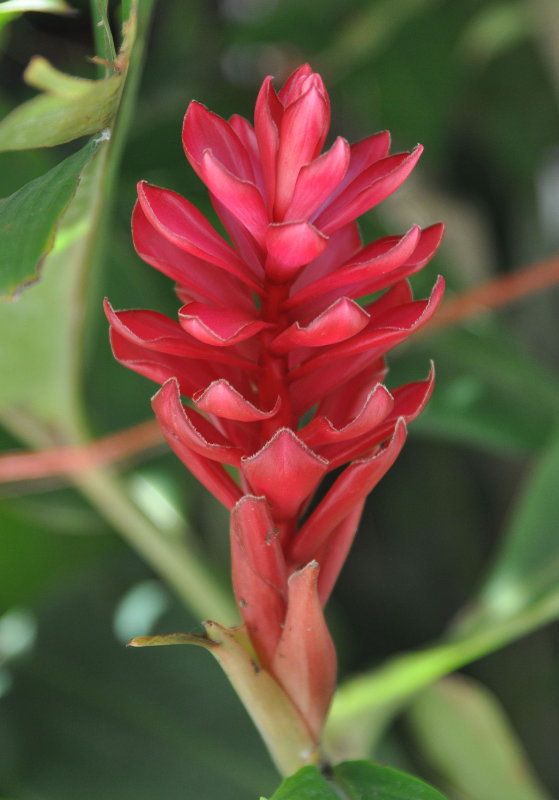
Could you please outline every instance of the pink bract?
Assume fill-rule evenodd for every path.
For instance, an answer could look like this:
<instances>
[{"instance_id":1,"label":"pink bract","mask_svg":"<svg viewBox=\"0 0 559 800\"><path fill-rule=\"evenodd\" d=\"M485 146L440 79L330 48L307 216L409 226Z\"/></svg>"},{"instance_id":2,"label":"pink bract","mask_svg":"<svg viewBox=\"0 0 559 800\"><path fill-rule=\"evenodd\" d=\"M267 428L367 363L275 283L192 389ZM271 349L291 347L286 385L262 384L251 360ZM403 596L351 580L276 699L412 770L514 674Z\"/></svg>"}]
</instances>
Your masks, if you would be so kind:
<instances>
[{"instance_id":1,"label":"pink bract","mask_svg":"<svg viewBox=\"0 0 559 800\"><path fill-rule=\"evenodd\" d=\"M383 385L386 353L430 320L443 295L443 281L439 277L428 300L414 300L407 279L427 264L439 246L445 227L440 223L362 245L355 219L393 193L406 180L421 154L421 145L408 153L389 155L390 137L385 131L351 145L341 137L322 153L330 122L330 102L321 77L303 64L277 93L267 77L256 100L254 125L237 115L227 121L192 101L184 119L183 142L186 157L208 189L216 212L230 237L227 242L194 206L176 193L140 182L132 224L135 245L140 257L175 281L182 304L176 322L150 310L115 311L106 303L114 355L123 364L162 385L152 405L171 448L209 491L230 510L233 583L238 605L260 663L277 678L317 739L335 686L336 658L322 610L350 548L366 497L394 462L405 441L407 424L423 410L432 390L434 376L390 391ZM301 522L324 475L345 466L310 514ZM236 482L224 464L237 470Z\"/></svg>"}]
</instances>

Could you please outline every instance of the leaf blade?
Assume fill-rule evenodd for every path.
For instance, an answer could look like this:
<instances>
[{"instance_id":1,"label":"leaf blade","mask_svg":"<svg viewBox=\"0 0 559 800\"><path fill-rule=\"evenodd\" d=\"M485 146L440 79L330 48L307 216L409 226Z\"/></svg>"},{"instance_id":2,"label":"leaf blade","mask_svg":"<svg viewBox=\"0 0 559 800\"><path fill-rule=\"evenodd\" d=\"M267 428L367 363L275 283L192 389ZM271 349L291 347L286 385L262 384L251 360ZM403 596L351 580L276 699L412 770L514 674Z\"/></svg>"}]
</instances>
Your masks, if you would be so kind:
<instances>
[{"instance_id":1,"label":"leaf blade","mask_svg":"<svg viewBox=\"0 0 559 800\"><path fill-rule=\"evenodd\" d=\"M304 767L291 776L285 779L270 800L338 800L343 797L347 800L368 800L373 797L377 800L446 800L441 793L418 778L390 767L381 766L370 761L359 760L343 762L322 772L315 766Z\"/></svg>"},{"instance_id":2,"label":"leaf blade","mask_svg":"<svg viewBox=\"0 0 559 800\"><path fill-rule=\"evenodd\" d=\"M42 261L53 248L56 230L61 219L75 194L82 171L99 149L101 139L91 141L81 150L69 157L42 176L30 182L9 197L0 201L0 295L13 296L23 285L34 281L38 276Z\"/></svg>"},{"instance_id":3,"label":"leaf blade","mask_svg":"<svg viewBox=\"0 0 559 800\"><path fill-rule=\"evenodd\" d=\"M544 594L556 590L559 579L559 538L557 531L559 516L559 494L556 489L559 484L559 428L535 466L513 509L507 533L494 566L490 572L480 596L480 605L492 613L509 614L522 607L526 607Z\"/></svg>"},{"instance_id":4,"label":"leaf blade","mask_svg":"<svg viewBox=\"0 0 559 800\"><path fill-rule=\"evenodd\" d=\"M497 700L485 687L472 679L457 674L444 679L420 694L408 711L408 720L420 747L439 774L444 775L450 784L471 800L492 800L497 797L505 797L509 800L551 800L540 785L512 728Z\"/></svg>"},{"instance_id":5,"label":"leaf blade","mask_svg":"<svg viewBox=\"0 0 559 800\"><path fill-rule=\"evenodd\" d=\"M116 73L106 79L92 80L77 78L58 71L43 58L35 57L30 63L25 73L26 81L35 87L43 89L43 93L20 105L5 117L0 124L0 151L8 151L53 146L95 133L109 126L117 108L123 79L122 74Z\"/></svg>"}]
</instances>

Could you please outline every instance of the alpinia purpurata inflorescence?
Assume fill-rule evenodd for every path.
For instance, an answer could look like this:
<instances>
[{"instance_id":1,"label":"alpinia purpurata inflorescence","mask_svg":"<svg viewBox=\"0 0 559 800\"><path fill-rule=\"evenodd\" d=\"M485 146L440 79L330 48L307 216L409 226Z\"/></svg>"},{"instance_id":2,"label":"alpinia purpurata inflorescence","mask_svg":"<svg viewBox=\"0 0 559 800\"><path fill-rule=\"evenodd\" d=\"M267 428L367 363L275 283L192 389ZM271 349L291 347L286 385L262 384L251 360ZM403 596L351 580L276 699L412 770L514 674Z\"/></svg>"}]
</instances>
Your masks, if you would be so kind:
<instances>
[{"instance_id":1,"label":"alpinia purpurata inflorescence","mask_svg":"<svg viewBox=\"0 0 559 800\"><path fill-rule=\"evenodd\" d=\"M232 580L238 605L261 666L273 674L294 702L316 739L319 734L335 687L336 657L322 611L352 543L366 497L398 456L406 436L406 424L422 411L432 390L433 377L388 391L383 384L386 353L430 319L443 295L443 280L437 280L429 300L413 300L407 278L429 262L442 238L443 224L385 237L363 247L355 220L400 187L415 166L423 148L389 156L390 135L384 131L351 145L341 136L321 155L330 122L329 99L321 77L304 64L276 94L270 77L263 82L256 104L254 126L236 114L228 122L192 101L184 119L183 142L187 159L207 187L216 211L232 241L226 241L194 206L176 193L140 182L132 226L135 246L139 256L174 280L181 303L177 322L147 309L116 312L107 304L114 354L121 363L163 385L153 399L153 408L170 446L201 483L231 511ZM310 515L300 521L324 475L347 464ZM362 305L358 299L379 292L373 301ZM238 469L238 484L223 464Z\"/></svg>"}]
</instances>

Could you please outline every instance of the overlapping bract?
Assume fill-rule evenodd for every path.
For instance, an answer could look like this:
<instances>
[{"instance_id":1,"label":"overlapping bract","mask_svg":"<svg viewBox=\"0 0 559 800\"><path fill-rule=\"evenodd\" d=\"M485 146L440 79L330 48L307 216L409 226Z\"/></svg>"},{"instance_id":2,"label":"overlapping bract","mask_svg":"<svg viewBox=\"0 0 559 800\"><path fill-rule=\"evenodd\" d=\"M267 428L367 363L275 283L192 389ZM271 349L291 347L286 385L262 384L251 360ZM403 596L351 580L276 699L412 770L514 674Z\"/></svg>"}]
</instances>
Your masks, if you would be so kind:
<instances>
[{"instance_id":1,"label":"overlapping bract","mask_svg":"<svg viewBox=\"0 0 559 800\"><path fill-rule=\"evenodd\" d=\"M441 223L362 245L355 219L397 189L415 166L422 149L389 156L389 135L385 131L351 145L340 137L321 155L330 122L329 99L320 76L305 65L296 71L277 95L269 78L264 81L256 103L254 126L238 115L226 122L196 102L191 103L184 119L183 142L187 159L210 191L211 199L232 243L226 241L194 206L176 193L140 182L133 218L134 242L139 256L174 280L182 305L176 322L152 310L115 311L106 303L114 354L120 362L162 385L152 404L168 443L196 477L230 510L233 581L239 607L262 666L275 674L318 737L335 684L335 655L321 612L350 547L366 496L394 462L405 441L406 423L420 414L432 391L433 375L390 392L384 387L385 353L429 320L442 297L443 283L439 278L428 300L414 300L407 279L430 261L443 235ZM305 522L299 522L324 475L347 464ZM238 469L238 484L223 465ZM358 299L383 291L364 305Z\"/></svg>"}]
</instances>

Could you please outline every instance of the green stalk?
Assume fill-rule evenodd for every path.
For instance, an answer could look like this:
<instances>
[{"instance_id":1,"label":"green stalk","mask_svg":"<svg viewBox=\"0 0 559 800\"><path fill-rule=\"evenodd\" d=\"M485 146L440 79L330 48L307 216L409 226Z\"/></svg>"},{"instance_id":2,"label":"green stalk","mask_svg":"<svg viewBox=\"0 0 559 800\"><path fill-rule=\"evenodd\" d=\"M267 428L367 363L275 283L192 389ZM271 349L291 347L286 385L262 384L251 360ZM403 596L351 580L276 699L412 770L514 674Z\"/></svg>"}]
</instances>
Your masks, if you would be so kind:
<instances>
[{"instance_id":1,"label":"green stalk","mask_svg":"<svg viewBox=\"0 0 559 800\"><path fill-rule=\"evenodd\" d=\"M350 680L339 689L335 697L326 729L325 743L328 752L343 752L344 757L348 755L347 749L356 746L367 747L366 743L359 741L363 732L367 733L369 741L377 738L389 720L404 707L414 694L444 676L559 618L559 591L555 591L511 617L490 619L457 631L453 638L419 652L398 656L373 672ZM365 754L352 751L351 757Z\"/></svg>"},{"instance_id":2,"label":"green stalk","mask_svg":"<svg viewBox=\"0 0 559 800\"><path fill-rule=\"evenodd\" d=\"M90 440L82 393L84 308L88 299L96 297L91 285L101 262L111 216L111 201L121 157L134 112L145 47L145 36L154 0L141 0L141 4L129 3L128 9L137 7L136 34L115 119L111 122L111 137L84 171L78 190L59 231L60 239L49 258L42 284L64 273L63 288L67 295L67 303L72 312L62 358L67 370L60 387L56 418L39 416L22 404L3 410L2 422L23 441L39 450L63 444L80 444ZM66 475L67 479L97 508L99 512L154 568L193 612L201 618L213 617L223 624L235 624L238 618L232 597L221 587L207 566L185 541L168 537L154 526L135 505L118 479L110 470L98 468ZM65 233L68 238L59 244ZM99 305L95 313L101 314Z\"/></svg>"},{"instance_id":3,"label":"green stalk","mask_svg":"<svg viewBox=\"0 0 559 800\"><path fill-rule=\"evenodd\" d=\"M117 476L101 470L93 469L72 475L72 482L100 513L121 535L159 574L191 611L201 619L214 619L225 625L240 624L232 595L223 588L205 563L184 542L168 536L154 527L128 497Z\"/></svg>"}]
</instances>

